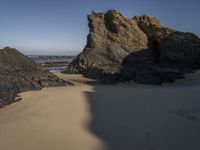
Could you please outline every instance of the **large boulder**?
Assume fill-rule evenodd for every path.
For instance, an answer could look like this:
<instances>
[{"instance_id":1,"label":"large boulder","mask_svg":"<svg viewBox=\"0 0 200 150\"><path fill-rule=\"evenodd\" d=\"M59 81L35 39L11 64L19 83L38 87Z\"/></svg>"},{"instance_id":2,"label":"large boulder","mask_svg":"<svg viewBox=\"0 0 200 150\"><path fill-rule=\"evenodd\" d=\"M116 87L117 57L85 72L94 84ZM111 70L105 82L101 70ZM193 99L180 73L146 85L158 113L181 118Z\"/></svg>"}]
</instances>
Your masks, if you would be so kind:
<instances>
[{"instance_id":1,"label":"large boulder","mask_svg":"<svg viewBox=\"0 0 200 150\"><path fill-rule=\"evenodd\" d=\"M152 16L149 16L145 15L143 16L139 16L133 17L133 20L136 21L141 30L148 36L148 46L149 48L153 48L156 42L159 46L160 53L162 54L161 57L163 58L167 58L178 63L189 66L190 67L195 68L199 67L200 63L200 41L199 37L194 34L190 33L186 33L173 30L162 25L158 19Z\"/></svg>"},{"instance_id":2,"label":"large boulder","mask_svg":"<svg viewBox=\"0 0 200 150\"><path fill-rule=\"evenodd\" d=\"M69 73L83 73L81 72L87 73L92 72L91 75L94 75L94 72L98 72L101 70L110 72L115 72L115 67L119 67L123 60L126 56L133 52L137 52L147 48L147 42L148 42L146 34L139 28L134 20L123 17L121 13L115 10L111 10L106 13L98 13L92 12L92 14L88 16L89 24L89 29L90 29L88 37L87 44L83 52L76 57L65 71Z\"/></svg>"},{"instance_id":3,"label":"large boulder","mask_svg":"<svg viewBox=\"0 0 200 150\"><path fill-rule=\"evenodd\" d=\"M2 107L18 99L17 95L18 95L19 92L22 92L30 90L38 90L44 87L58 86L62 86L70 84L69 83L59 78L51 73L47 70L44 69L39 65L29 58L25 56L15 49L14 49L7 47L3 49L0 49L0 107Z\"/></svg>"},{"instance_id":4,"label":"large boulder","mask_svg":"<svg viewBox=\"0 0 200 150\"><path fill-rule=\"evenodd\" d=\"M186 33L173 30L162 25L158 19L152 16L145 15L143 16L136 16L130 19L125 17L119 12L115 10L110 10L105 13L98 13L92 12L92 14L88 16L90 30L87 43L82 53L78 55L64 72L67 73L81 73L87 76L106 82L117 82L133 80L140 83L149 84L161 84L165 82L172 82L176 79L182 78L186 72L191 72L200 67L200 38L191 33Z\"/></svg>"}]
</instances>

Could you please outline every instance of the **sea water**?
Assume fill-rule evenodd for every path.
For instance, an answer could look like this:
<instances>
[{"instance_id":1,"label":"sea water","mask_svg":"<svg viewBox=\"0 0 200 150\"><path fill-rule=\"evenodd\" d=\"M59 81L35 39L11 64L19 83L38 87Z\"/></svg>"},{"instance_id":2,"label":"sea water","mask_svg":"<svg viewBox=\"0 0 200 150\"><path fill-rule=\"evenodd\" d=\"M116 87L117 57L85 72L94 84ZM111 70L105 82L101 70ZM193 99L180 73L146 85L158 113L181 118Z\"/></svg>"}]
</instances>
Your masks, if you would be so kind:
<instances>
[{"instance_id":1,"label":"sea water","mask_svg":"<svg viewBox=\"0 0 200 150\"><path fill-rule=\"evenodd\" d=\"M49 71L54 72L59 72L63 71L74 58L76 56L59 56L53 55L55 56L49 55L30 55L27 57L29 57L49 70Z\"/></svg>"}]
</instances>

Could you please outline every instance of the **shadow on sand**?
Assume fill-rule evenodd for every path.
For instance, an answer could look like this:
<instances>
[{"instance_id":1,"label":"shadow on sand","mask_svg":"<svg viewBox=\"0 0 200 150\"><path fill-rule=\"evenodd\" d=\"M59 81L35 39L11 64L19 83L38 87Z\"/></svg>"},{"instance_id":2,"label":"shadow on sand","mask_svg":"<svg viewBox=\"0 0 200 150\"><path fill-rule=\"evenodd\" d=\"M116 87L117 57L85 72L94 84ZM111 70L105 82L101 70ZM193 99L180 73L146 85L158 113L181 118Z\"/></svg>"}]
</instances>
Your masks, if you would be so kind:
<instances>
[{"instance_id":1,"label":"shadow on sand","mask_svg":"<svg viewBox=\"0 0 200 150\"><path fill-rule=\"evenodd\" d=\"M92 115L92 120L89 127L92 132L101 139L102 139L110 150L190 150L188 149L196 150L200 150L200 145L199 141L200 137L200 102L196 95L199 95L200 90L199 86L188 86L184 87L180 86L154 86L132 85L94 85L95 93L87 93Z\"/></svg>"}]
</instances>

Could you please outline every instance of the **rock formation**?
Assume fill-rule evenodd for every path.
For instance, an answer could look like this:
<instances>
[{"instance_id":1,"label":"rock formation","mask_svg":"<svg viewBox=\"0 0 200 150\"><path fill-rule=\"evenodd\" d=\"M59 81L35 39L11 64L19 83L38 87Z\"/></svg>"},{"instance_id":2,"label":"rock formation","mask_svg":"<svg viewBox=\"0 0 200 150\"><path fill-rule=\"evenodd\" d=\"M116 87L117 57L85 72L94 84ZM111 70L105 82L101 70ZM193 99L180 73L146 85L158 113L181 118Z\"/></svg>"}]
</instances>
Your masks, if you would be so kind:
<instances>
[{"instance_id":1,"label":"rock formation","mask_svg":"<svg viewBox=\"0 0 200 150\"><path fill-rule=\"evenodd\" d=\"M2 107L18 99L17 96L19 92L22 92L30 90L38 90L44 87L69 85L69 83L61 79L60 79L48 71L44 69L39 65L29 58L25 56L16 50L8 47L7 47L3 49L0 49L0 107Z\"/></svg>"},{"instance_id":2,"label":"rock formation","mask_svg":"<svg viewBox=\"0 0 200 150\"><path fill-rule=\"evenodd\" d=\"M92 14L88 16L90 32L88 38L87 44L83 52L75 58L68 68L66 72L73 72L71 73L80 72L92 72L93 75L94 70L98 71L102 70L112 72L112 67L117 67L121 64L124 58L131 53L140 51L142 49L146 49L148 40L146 34L142 31L140 29L137 25L135 21L127 18L123 17L121 13L117 11L109 11L106 13L98 13L92 12ZM115 69L113 68L114 73Z\"/></svg>"},{"instance_id":3,"label":"rock formation","mask_svg":"<svg viewBox=\"0 0 200 150\"><path fill-rule=\"evenodd\" d=\"M165 82L172 82L176 79L182 78L186 72L191 72L195 69L199 68L200 64L200 38L191 33L183 33L163 26L158 19L152 16L137 16L130 19L125 17L119 12L115 10L110 10L105 13L98 13L92 12L92 14L88 16L89 24L89 33L87 43L82 53L78 55L64 72L67 73L82 73L87 76L101 80L105 82L117 82L133 80L140 83L149 84L161 84Z\"/></svg>"},{"instance_id":4,"label":"rock formation","mask_svg":"<svg viewBox=\"0 0 200 150\"><path fill-rule=\"evenodd\" d=\"M186 33L173 30L174 29L167 28L161 25L159 20L154 17L145 15L143 16L137 16L132 19L136 21L141 30L147 35L149 43L149 48L153 48L152 47L155 42L158 42L160 51L162 55L162 58L167 58L181 64L197 68L200 64L200 59L199 61L200 55L200 38L195 35L191 33Z\"/></svg>"}]
</instances>

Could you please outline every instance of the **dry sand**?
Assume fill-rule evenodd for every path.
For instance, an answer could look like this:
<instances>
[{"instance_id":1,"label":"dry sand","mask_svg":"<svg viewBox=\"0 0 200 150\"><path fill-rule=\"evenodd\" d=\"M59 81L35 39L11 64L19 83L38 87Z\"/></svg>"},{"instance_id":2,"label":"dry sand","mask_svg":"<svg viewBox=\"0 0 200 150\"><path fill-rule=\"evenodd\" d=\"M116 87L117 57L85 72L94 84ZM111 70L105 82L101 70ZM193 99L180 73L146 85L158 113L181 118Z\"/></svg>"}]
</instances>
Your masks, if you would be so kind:
<instances>
[{"instance_id":1,"label":"dry sand","mask_svg":"<svg viewBox=\"0 0 200 150\"><path fill-rule=\"evenodd\" d=\"M199 97L200 89L200 72L190 75L188 79L180 80L173 84L168 84L161 86L153 86L134 84L104 85L96 84L94 85L86 84L92 81L79 75L70 75L56 74L62 78L72 80L77 86L65 87L48 88L38 91L22 93L23 100L19 102L10 105L0 110L0 150L99 150L107 148L111 150L200 150L200 101Z\"/></svg>"},{"instance_id":2,"label":"dry sand","mask_svg":"<svg viewBox=\"0 0 200 150\"><path fill-rule=\"evenodd\" d=\"M94 135L89 131L88 126L91 116L89 105L87 102L87 97L85 96L85 92L92 92L93 90L92 86L86 85L87 84L76 83L76 86L66 87L46 88L40 91L36 91L26 92L21 94L23 100L16 103L10 105L0 110L0 150L92 150L99 149L102 145L101 141ZM75 79L78 81L85 82L88 80L79 75L70 76L65 76L60 74L61 77L69 79Z\"/></svg>"}]
</instances>

